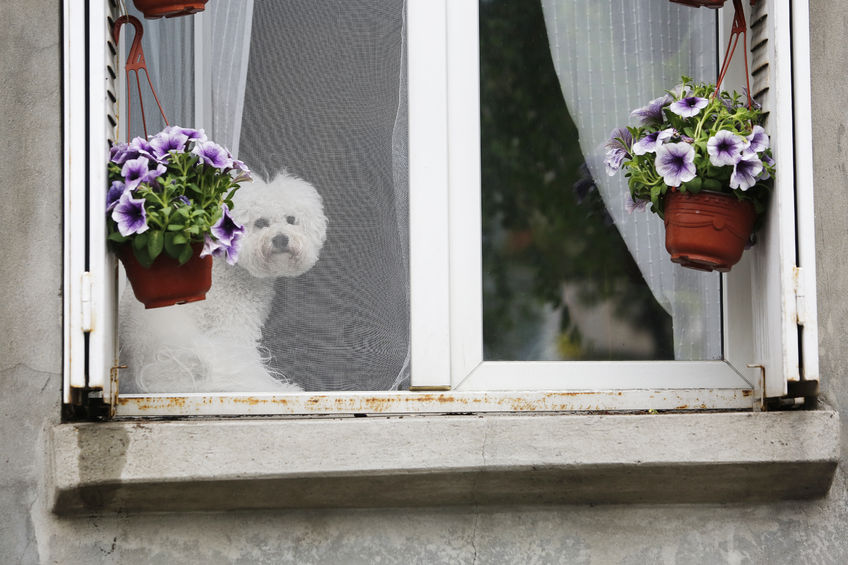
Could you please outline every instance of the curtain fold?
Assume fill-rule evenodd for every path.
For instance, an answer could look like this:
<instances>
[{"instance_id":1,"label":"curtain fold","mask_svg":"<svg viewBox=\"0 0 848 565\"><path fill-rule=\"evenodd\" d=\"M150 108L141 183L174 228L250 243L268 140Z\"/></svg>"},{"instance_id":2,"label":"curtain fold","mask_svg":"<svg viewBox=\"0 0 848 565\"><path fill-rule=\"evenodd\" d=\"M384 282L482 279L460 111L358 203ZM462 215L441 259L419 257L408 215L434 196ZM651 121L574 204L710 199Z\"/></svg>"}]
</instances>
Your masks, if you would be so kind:
<instances>
[{"instance_id":1,"label":"curtain fold","mask_svg":"<svg viewBox=\"0 0 848 565\"><path fill-rule=\"evenodd\" d=\"M142 15L131 5L128 12L140 19L144 27L142 43L149 75L169 122L186 127L203 128L211 139L228 148L234 156L238 156L250 46L254 0L218 0L208 3L205 11L190 17L167 18L156 20L144 20ZM165 127L152 94L142 75L142 92L148 133L152 135ZM133 136L143 135L142 117L137 102L136 85L131 85L133 101L131 131ZM132 41L131 26L124 26L130 34L126 37L127 45Z\"/></svg>"},{"instance_id":2,"label":"curtain fold","mask_svg":"<svg viewBox=\"0 0 848 565\"><path fill-rule=\"evenodd\" d=\"M195 80L199 87L195 96L197 108L195 127L204 128L209 137L230 150L234 157L238 156L250 47L254 1L250 0L226 1L221 0L208 3L205 11L196 15L196 49L200 48L202 54L199 60L203 61L203 68L195 71Z\"/></svg>"},{"instance_id":3,"label":"curtain fold","mask_svg":"<svg viewBox=\"0 0 848 565\"><path fill-rule=\"evenodd\" d=\"M541 0L552 57L566 104L579 132L580 145L591 173L607 208L654 296L673 319L675 360L718 359L722 356L720 278L717 273L700 273L671 263L664 246L664 228L660 219L648 211L627 211L628 189L623 173L609 178L603 167L604 145L615 127L635 124L629 116L632 109L642 106L679 83L683 74L699 80L713 80L716 74L715 15L714 10L694 9L659 0L611 0L588 2L584 0Z\"/></svg>"}]
</instances>

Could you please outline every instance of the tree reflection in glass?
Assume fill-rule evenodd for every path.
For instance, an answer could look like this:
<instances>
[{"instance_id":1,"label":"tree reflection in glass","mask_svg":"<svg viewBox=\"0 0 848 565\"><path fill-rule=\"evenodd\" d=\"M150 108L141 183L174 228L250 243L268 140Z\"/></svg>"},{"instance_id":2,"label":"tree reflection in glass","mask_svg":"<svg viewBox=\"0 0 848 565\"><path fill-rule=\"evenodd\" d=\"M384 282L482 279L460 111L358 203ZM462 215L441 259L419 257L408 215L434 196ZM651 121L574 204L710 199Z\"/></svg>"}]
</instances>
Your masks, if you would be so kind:
<instances>
[{"instance_id":1,"label":"tree reflection in glass","mask_svg":"<svg viewBox=\"0 0 848 565\"><path fill-rule=\"evenodd\" d=\"M578 133L567 111L553 66L540 3L517 0L485 0L480 3L483 259L484 357L488 360L584 360L673 359L672 319L656 301L607 212L584 161L578 142Z\"/></svg>"}]
</instances>

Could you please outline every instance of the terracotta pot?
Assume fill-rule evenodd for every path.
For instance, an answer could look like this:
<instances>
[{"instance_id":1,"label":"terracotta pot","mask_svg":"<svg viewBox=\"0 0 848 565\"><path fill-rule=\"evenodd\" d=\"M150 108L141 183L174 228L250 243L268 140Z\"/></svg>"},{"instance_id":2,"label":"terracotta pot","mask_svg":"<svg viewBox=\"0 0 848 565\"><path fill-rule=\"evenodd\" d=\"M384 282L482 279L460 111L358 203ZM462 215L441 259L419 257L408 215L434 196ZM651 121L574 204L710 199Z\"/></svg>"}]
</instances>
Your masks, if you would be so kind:
<instances>
[{"instance_id":1,"label":"terracotta pot","mask_svg":"<svg viewBox=\"0 0 848 565\"><path fill-rule=\"evenodd\" d=\"M755 215L753 205L747 201L740 201L734 195L712 192L702 192L695 194L684 194L674 190L666 195L665 208L666 246L672 261L686 267L699 270L727 272L739 261L752 231Z\"/></svg>"},{"instance_id":2,"label":"terracotta pot","mask_svg":"<svg viewBox=\"0 0 848 565\"><path fill-rule=\"evenodd\" d=\"M144 14L145 19L157 19L164 16L169 18L193 14L204 10L207 0L190 0L186 1L164 0L132 0L136 8Z\"/></svg>"},{"instance_id":3,"label":"terracotta pot","mask_svg":"<svg viewBox=\"0 0 848 565\"><path fill-rule=\"evenodd\" d=\"M211 286L212 256L198 257L203 245L198 243L193 246L195 252L189 261L180 266L178 261L163 253L157 257L149 269L141 265L136 258L130 244L122 245L118 252L118 256L123 263L136 298L149 309L203 300Z\"/></svg>"}]
</instances>

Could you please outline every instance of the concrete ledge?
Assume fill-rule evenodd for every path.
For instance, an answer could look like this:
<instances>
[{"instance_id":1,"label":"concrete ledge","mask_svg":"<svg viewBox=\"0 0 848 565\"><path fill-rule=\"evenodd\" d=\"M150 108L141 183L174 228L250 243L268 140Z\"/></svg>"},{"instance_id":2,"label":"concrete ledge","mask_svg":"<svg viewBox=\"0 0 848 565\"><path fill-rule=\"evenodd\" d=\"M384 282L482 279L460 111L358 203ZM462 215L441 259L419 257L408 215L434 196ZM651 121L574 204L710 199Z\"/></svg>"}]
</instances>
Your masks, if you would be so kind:
<instances>
[{"instance_id":1,"label":"concrete ledge","mask_svg":"<svg viewBox=\"0 0 848 565\"><path fill-rule=\"evenodd\" d=\"M765 413L717 413L642 415L557 415L422 416L271 420L132 421L57 425L51 432L53 511L62 514L113 510L136 511L202 511L269 508L407 506L499 503L654 503L743 502L822 497L830 487L839 456L839 420L834 410Z\"/></svg>"}]
</instances>

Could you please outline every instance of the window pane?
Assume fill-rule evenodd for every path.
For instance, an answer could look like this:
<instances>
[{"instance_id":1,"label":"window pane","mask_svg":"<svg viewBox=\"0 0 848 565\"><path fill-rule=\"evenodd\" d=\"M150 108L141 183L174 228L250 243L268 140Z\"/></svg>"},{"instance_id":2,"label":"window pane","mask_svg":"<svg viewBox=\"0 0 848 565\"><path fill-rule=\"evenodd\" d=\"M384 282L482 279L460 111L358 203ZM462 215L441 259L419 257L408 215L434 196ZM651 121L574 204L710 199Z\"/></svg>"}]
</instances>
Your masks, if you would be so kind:
<instances>
[{"instance_id":1,"label":"window pane","mask_svg":"<svg viewBox=\"0 0 848 565\"><path fill-rule=\"evenodd\" d=\"M236 199L237 220L243 221L254 244L244 245L235 268L217 263L207 301L140 313L135 306L129 315L198 325L184 330L214 339L198 346L196 337L165 345L168 354L133 358L143 353L125 333L123 359L131 367L122 373L121 392L258 391L247 377L259 355L266 360L263 369L270 378L286 380L305 390L385 390L407 385L409 348L407 139L403 13L403 0L362 0L255 2L217 0L208 4L199 22L204 48L201 59L209 90L197 96L196 122L183 118L181 124L203 126L210 138L239 151L237 156L253 170L258 182L245 185ZM275 256L317 253L315 266L306 270L274 263ZM326 217L326 241L317 232L299 236L298 225L317 225L320 213ZM323 204L323 211L308 190L283 187L306 182L314 188ZM255 198L250 193L266 182L267 197ZM161 61L146 48L149 68ZM159 21L144 21L147 30L163 24ZM243 79L241 93L228 87ZM258 339L240 339L252 331Z\"/></svg>"},{"instance_id":2,"label":"window pane","mask_svg":"<svg viewBox=\"0 0 848 565\"><path fill-rule=\"evenodd\" d=\"M682 74L710 80L715 74L715 13L649 0L614 1L546 0L540 3L513 0L484 0L480 2L484 331L484 358L490 360L713 359L721 357L719 274L691 272L671 264L664 252L662 222L645 212L625 212L626 179L607 177L602 168L603 144L613 127L630 124L629 112L677 84Z\"/></svg>"}]
</instances>

